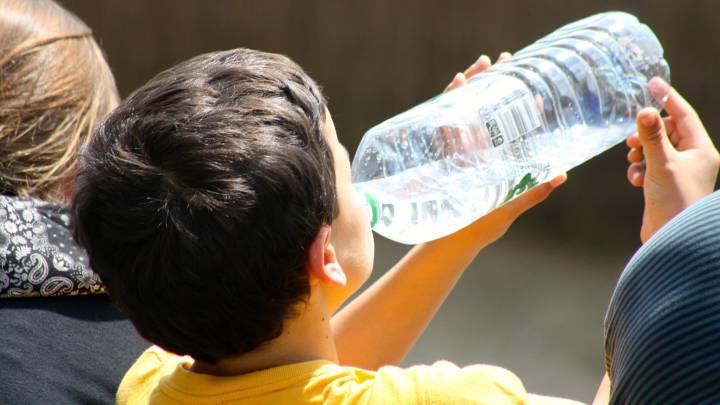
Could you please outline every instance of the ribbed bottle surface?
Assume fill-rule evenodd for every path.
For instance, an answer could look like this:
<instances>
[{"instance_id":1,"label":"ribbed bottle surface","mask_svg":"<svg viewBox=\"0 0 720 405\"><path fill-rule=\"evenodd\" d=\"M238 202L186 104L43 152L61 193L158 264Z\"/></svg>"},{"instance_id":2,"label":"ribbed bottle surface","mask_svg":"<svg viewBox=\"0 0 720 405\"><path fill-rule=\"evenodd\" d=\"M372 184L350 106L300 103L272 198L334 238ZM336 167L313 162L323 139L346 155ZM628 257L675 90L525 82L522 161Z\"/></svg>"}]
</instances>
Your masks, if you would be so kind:
<instances>
[{"instance_id":1,"label":"ribbed bottle surface","mask_svg":"<svg viewBox=\"0 0 720 405\"><path fill-rule=\"evenodd\" d=\"M365 195L374 214L373 230L401 243L417 243L442 237L467 225L535 185L572 168L619 143L635 131L634 118L640 109L655 104L647 87L648 80L657 75L669 81L669 68L663 57L662 47L650 29L628 13L613 12L596 15L565 26L514 54L512 58L474 77L464 86L436 97L380 124L368 131L361 142L352 165L353 181L357 189Z\"/></svg>"}]
</instances>

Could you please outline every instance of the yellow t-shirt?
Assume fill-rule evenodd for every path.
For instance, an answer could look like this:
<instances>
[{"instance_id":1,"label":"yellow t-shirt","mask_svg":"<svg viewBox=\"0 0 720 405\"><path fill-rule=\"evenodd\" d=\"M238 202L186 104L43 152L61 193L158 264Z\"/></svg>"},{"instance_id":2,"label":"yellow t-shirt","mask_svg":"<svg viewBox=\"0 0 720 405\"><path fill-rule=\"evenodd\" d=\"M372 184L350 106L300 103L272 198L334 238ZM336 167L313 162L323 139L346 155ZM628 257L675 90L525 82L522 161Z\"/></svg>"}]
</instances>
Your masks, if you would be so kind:
<instances>
[{"instance_id":1,"label":"yellow t-shirt","mask_svg":"<svg viewBox=\"0 0 720 405\"><path fill-rule=\"evenodd\" d=\"M320 360L287 365L233 377L220 377L190 372L187 367L192 364L191 358L172 355L157 347L152 347L144 352L124 377L117 395L118 404L259 404L469 404L579 404L573 401L527 394L520 380L508 370L492 366L473 366L461 368L443 360L430 366L416 366L406 369L395 367L383 367L377 371L368 371L356 368L340 366L328 361Z\"/></svg>"}]
</instances>

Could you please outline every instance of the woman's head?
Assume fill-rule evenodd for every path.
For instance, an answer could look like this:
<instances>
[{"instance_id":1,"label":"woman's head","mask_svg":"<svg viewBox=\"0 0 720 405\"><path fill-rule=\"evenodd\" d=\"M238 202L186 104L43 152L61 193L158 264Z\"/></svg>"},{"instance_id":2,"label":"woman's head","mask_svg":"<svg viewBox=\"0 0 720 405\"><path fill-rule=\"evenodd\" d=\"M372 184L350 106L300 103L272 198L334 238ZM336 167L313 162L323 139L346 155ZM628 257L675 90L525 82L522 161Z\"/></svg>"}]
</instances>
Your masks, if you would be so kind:
<instances>
[{"instance_id":1,"label":"woman's head","mask_svg":"<svg viewBox=\"0 0 720 405\"><path fill-rule=\"evenodd\" d=\"M93 38L91 30L78 18L50 0L0 0L0 193L59 201L65 199L75 170L77 151L89 137L98 121L118 103L118 96L114 80L102 52Z\"/></svg>"}]
</instances>

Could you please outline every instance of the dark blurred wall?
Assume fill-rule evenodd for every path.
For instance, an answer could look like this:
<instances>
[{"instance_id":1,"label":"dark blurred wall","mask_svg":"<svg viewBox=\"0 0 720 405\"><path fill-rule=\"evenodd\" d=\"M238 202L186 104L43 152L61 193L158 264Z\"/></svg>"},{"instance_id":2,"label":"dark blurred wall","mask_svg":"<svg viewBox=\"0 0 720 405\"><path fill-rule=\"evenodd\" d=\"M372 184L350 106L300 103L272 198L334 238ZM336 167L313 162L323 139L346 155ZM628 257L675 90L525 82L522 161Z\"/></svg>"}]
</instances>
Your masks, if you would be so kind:
<instances>
[{"instance_id":1,"label":"dark blurred wall","mask_svg":"<svg viewBox=\"0 0 720 405\"><path fill-rule=\"evenodd\" d=\"M452 77L484 53L496 57L502 50L515 51L562 25L600 11L623 10L635 14L655 31L665 48L672 71L672 83L695 105L712 136L720 132L720 118L713 109L720 100L720 75L716 74L720 55L720 1L681 1L661 0L627 1L479 0L447 1L373 0L358 1L262 0L226 1L158 0L63 0L63 4L91 25L107 53L123 96L163 69L199 53L242 46L287 54L305 68L325 89L341 141L352 151L367 128L440 92ZM602 319L615 279L632 252L638 247L642 193L626 184L626 148L618 147L571 171L569 181L540 206L521 217L504 238L480 254L407 361L424 363L443 357L463 364L486 362L503 365L518 373L531 390L589 400L602 374ZM376 278L408 249L377 237Z\"/></svg>"}]
</instances>

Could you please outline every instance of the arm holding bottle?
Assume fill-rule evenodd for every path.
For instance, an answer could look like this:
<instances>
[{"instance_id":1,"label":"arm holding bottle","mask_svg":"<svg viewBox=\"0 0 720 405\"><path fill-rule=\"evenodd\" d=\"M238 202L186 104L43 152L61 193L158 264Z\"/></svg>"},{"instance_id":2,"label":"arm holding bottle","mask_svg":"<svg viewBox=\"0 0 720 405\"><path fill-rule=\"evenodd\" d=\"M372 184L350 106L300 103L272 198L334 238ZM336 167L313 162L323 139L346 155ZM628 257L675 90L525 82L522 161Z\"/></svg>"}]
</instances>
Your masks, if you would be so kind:
<instances>
[{"instance_id":1,"label":"arm holding bottle","mask_svg":"<svg viewBox=\"0 0 720 405\"><path fill-rule=\"evenodd\" d=\"M446 237L416 246L381 278L334 316L332 326L339 358L342 364L372 369L376 369L384 365L398 365L418 339L467 267L482 249L501 237L521 214L547 198L552 190L564 182L566 177L563 175L534 188L464 228ZM490 67L492 61L486 56L482 56L462 73L458 73L447 87L446 91L463 85L468 78ZM497 61L510 56L503 53Z\"/></svg>"}]
</instances>

